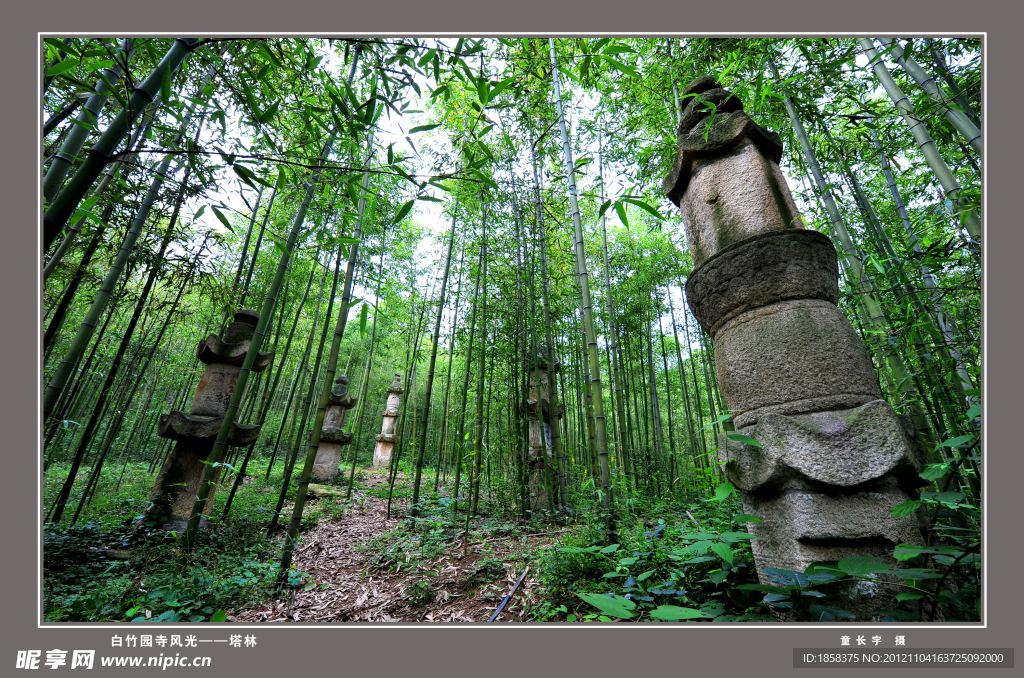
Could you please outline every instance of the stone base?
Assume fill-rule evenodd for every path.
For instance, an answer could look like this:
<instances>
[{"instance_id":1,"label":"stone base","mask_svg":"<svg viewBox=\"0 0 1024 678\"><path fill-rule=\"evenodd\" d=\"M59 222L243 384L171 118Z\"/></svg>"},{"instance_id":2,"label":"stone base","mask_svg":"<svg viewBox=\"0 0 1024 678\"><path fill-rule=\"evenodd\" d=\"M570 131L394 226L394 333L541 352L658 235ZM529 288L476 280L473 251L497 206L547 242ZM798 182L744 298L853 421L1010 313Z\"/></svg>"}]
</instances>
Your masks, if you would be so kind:
<instances>
[{"instance_id":1,"label":"stone base","mask_svg":"<svg viewBox=\"0 0 1024 678\"><path fill-rule=\"evenodd\" d=\"M169 516L172 520L183 517L186 523L190 515L201 484L208 467L204 462L208 456L212 447L212 441L189 441L183 440L178 442L159 473L149 500L154 504L149 514ZM216 467L213 482L203 513L207 516L212 509L216 488L223 467Z\"/></svg>"},{"instance_id":2,"label":"stone base","mask_svg":"<svg viewBox=\"0 0 1024 678\"><path fill-rule=\"evenodd\" d=\"M347 488L341 488L311 483L307 487L307 494L317 498L332 497L338 497L343 499L347 494Z\"/></svg>"},{"instance_id":3,"label":"stone base","mask_svg":"<svg viewBox=\"0 0 1024 678\"><path fill-rule=\"evenodd\" d=\"M542 465L532 464L529 473L530 507L534 513L550 511L551 507L549 503L549 494L548 487L546 483L545 472Z\"/></svg>"},{"instance_id":4,"label":"stone base","mask_svg":"<svg viewBox=\"0 0 1024 678\"><path fill-rule=\"evenodd\" d=\"M166 532L171 532L175 533L180 537L184 534L187 528L189 516L173 516L167 521L156 525L154 529ZM210 529L211 525L210 521L204 516L201 516L199 525L200 529ZM141 517L136 523L136 527L141 527L145 526L146 517Z\"/></svg>"},{"instance_id":5,"label":"stone base","mask_svg":"<svg viewBox=\"0 0 1024 678\"><path fill-rule=\"evenodd\" d=\"M380 468L389 466L393 450L395 443L386 441L378 441L375 446L373 456L373 468Z\"/></svg>"},{"instance_id":6,"label":"stone base","mask_svg":"<svg viewBox=\"0 0 1024 678\"><path fill-rule=\"evenodd\" d=\"M312 470L312 475L323 480L332 479L338 476L340 472L340 464L343 448L344 447L335 443L324 442L321 440L316 456Z\"/></svg>"},{"instance_id":7,"label":"stone base","mask_svg":"<svg viewBox=\"0 0 1024 678\"><path fill-rule=\"evenodd\" d=\"M885 401L876 400L856 408L789 416L769 412L757 424L738 431L759 441L760 447L725 439L719 457L731 482L741 490L744 512L759 517L762 522L747 524L749 532L757 536L751 544L761 583L773 584L770 568L803 572L812 564L856 557L871 557L894 566L893 550L899 543L922 544L923 519L916 513L898 517L892 515L892 507L915 498L922 481L918 476L925 460L924 451L908 418L896 414ZM903 579L880 572L869 577L872 581L838 583L825 589L831 595L821 603L849 611L865 622L879 616L873 611L897 606L887 591L903 591Z\"/></svg>"}]
</instances>

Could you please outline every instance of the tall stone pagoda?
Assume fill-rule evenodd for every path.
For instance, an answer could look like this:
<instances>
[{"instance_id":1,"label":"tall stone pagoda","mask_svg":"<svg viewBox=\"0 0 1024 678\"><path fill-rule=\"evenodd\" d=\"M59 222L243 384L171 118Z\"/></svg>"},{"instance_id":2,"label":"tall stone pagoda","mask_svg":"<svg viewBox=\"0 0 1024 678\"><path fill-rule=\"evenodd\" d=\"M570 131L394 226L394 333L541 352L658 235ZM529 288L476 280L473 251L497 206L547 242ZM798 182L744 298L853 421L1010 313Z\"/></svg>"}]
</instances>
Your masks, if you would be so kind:
<instances>
[{"instance_id":1,"label":"tall stone pagoda","mask_svg":"<svg viewBox=\"0 0 1024 678\"><path fill-rule=\"evenodd\" d=\"M917 496L925 452L909 416L897 414L880 396L870 357L851 324L839 309L838 264L835 248L826 235L806 229L778 164L783 153L779 135L756 124L743 110L742 102L710 77L700 77L687 86L674 165L664 182L665 193L682 210L687 240L695 267L686 284L687 304L714 342L718 383L738 433L757 440L761 447L724 439L719 454L729 479L741 492L744 511L763 520L748 525L760 581L770 585L772 568L803 572L812 563L868 556L892 564L894 547L900 543L922 544L922 523L917 513L895 518L890 509ZM833 603L867 620L877 617L885 589L899 590L900 578L881 573L845 587ZM708 129L711 107L716 111Z\"/></svg>"},{"instance_id":2,"label":"tall stone pagoda","mask_svg":"<svg viewBox=\"0 0 1024 678\"><path fill-rule=\"evenodd\" d=\"M311 474L324 481L338 477L343 447L352 443L353 434L343 431L348 411L356 405L356 398L349 393L347 376L339 375L330 393L319 444Z\"/></svg>"},{"instance_id":3,"label":"tall stone pagoda","mask_svg":"<svg viewBox=\"0 0 1024 678\"><path fill-rule=\"evenodd\" d=\"M383 418L381 433L375 436L376 443L373 455L373 468L379 468L389 465L392 453L397 439L396 422L399 415L400 396L404 391L402 387L400 373L395 373L393 382L387 389L388 396L385 409L382 414Z\"/></svg>"},{"instance_id":4,"label":"tall stone pagoda","mask_svg":"<svg viewBox=\"0 0 1024 678\"><path fill-rule=\"evenodd\" d=\"M234 313L234 319L224 331L222 338L213 333L198 343L196 356L206 367L197 385L189 413L174 411L160 416L157 435L176 441L176 445L159 473L150 497L151 505L144 520L156 520L159 528L182 532L187 523L207 466L204 462L211 451L227 410L244 360L260 317L257 311L246 309ZM258 438L261 426L233 423L227 441L229 446L247 446ZM252 366L253 373L267 369L273 359L273 352L259 352ZM210 514L215 488L211 491L203 513ZM214 482L220 478L221 467L217 467Z\"/></svg>"}]
</instances>

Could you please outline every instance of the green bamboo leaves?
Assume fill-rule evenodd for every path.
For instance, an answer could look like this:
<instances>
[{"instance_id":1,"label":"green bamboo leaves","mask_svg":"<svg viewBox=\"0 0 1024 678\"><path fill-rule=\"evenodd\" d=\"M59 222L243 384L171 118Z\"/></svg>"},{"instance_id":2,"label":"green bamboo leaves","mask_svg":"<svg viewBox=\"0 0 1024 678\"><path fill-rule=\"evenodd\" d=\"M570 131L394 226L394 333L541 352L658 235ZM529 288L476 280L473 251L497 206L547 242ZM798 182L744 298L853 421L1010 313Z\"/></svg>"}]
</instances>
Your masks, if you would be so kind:
<instances>
[{"instance_id":1,"label":"green bamboo leaves","mask_svg":"<svg viewBox=\"0 0 1024 678\"><path fill-rule=\"evenodd\" d=\"M153 72L134 90L125 108L117 115L97 141L93 145L85 160L68 183L54 199L44 214L44 251L57 238L95 180L111 160L116 148L131 126L135 124L148 105L154 101L165 76L178 68L199 42L199 38L177 38Z\"/></svg>"}]
</instances>

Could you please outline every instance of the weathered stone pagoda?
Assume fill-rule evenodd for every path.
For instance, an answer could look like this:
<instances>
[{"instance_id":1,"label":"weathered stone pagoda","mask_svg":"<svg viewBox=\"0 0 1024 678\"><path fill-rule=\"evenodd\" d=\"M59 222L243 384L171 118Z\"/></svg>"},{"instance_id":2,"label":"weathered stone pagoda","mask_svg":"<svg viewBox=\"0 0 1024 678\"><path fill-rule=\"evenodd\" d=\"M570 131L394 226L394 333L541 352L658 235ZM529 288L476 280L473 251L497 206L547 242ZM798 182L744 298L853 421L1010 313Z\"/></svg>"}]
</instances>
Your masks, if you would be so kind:
<instances>
[{"instance_id":1,"label":"weathered stone pagoda","mask_svg":"<svg viewBox=\"0 0 1024 678\"><path fill-rule=\"evenodd\" d=\"M245 309L234 313L234 319L224 331L222 338L213 333L198 343L196 356L206 367L198 383L189 412L173 411L160 417L157 435L177 441L176 445L158 475L150 499L152 504L146 515L146 520L156 519L159 528L181 532L186 526L208 464L203 464L211 451L221 426L259 319L258 311ZM247 446L258 438L261 426L233 423L227 441L229 446ZM259 352L252 366L252 372L262 371L271 364L274 352ZM214 487L211 491L203 513L208 514L213 506ZM214 482L219 478L222 467L217 467Z\"/></svg>"},{"instance_id":2,"label":"weathered stone pagoda","mask_svg":"<svg viewBox=\"0 0 1024 678\"><path fill-rule=\"evenodd\" d=\"M388 396L385 409L382 414L383 418L381 433L375 436L376 443L373 455L373 468L379 468L389 465L392 453L397 439L396 422L399 415L400 395L405 391L402 387L400 373L395 373L394 380L387 390Z\"/></svg>"},{"instance_id":3,"label":"weathered stone pagoda","mask_svg":"<svg viewBox=\"0 0 1024 678\"><path fill-rule=\"evenodd\" d=\"M525 366L529 376L528 391L528 398L523 404L523 412L529 423L528 468L528 478L531 500L531 511L549 510L549 493L552 488L557 486L556 469L552 443L552 427L557 427L565 411L564 405L560 403L555 408L549 395L548 380L548 350L542 346L537 351L536 359L531 358ZM556 360L552 372L556 374L561 370L561 362Z\"/></svg>"},{"instance_id":4,"label":"weathered stone pagoda","mask_svg":"<svg viewBox=\"0 0 1024 678\"><path fill-rule=\"evenodd\" d=\"M909 415L898 415L880 396L872 364L856 331L837 306L839 296L837 255L829 237L806 229L778 165L783 151L779 135L757 125L743 110L742 103L710 77L700 77L685 88L684 99L693 94L682 115L674 166L664 182L665 194L682 209L687 240L695 267L686 284L687 305L714 342L718 382L737 432L759 441L761 447L723 439L719 454L729 479L741 491L744 511L763 520L748 525L760 581L772 584L767 568L803 571L812 563L867 555L890 563L897 543L922 543L920 518L915 514L894 518L891 508L917 496L925 453ZM882 588L896 589L901 579L881 573L873 581L846 586L831 603L870 621L874 610L892 606L881 601ZM716 105L713 123L708 130L710 109L703 101Z\"/></svg>"},{"instance_id":5,"label":"weathered stone pagoda","mask_svg":"<svg viewBox=\"0 0 1024 678\"><path fill-rule=\"evenodd\" d=\"M348 411L355 406L357 399L348 392L348 376L342 375L336 378L335 383L329 395L328 405L326 410L319 444L311 474L322 480L329 480L338 476L343 447L351 444L354 434L343 431Z\"/></svg>"}]
</instances>

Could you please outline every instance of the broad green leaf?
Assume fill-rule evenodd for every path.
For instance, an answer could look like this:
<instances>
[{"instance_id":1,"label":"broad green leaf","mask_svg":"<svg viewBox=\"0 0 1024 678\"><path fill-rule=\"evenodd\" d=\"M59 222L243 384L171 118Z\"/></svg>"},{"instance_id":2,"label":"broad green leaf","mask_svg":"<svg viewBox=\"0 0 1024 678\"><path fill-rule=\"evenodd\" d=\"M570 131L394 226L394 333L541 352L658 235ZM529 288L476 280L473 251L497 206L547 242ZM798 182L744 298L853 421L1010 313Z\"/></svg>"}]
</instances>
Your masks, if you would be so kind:
<instances>
[{"instance_id":1,"label":"broad green leaf","mask_svg":"<svg viewBox=\"0 0 1024 678\"><path fill-rule=\"evenodd\" d=\"M916 591L909 591L898 594L895 599L901 602L906 601L917 600L925 597L924 593Z\"/></svg>"},{"instance_id":2,"label":"broad green leaf","mask_svg":"<svg viewBox=\"0 0 1024 678\"><path fill-rule=\"evenodd\" d=\"M636 609L636 604L631 600L618 596L608 596L590 593L579 593L579 597L606 614L612 616L627 619L635 616L632 610Z\"/></svg>"},{"instance_id":3,"label":"broad green leaf","mask_svg":"<svg viewBox=\"0 0 1024 678\"><path fill-rule=\"evenodd\" d=\"M339 244L347 244L349 245L359 243L361 242L361 240L353 237L347 236L341 236L335 241Z\"/></svg>"},{"instance_id":4,"label":"broad green leaf","mask_svg":"<svg viewBox=\"0 0 1024 678\"><path fill-rule=\"evenodd\" d=\"M715 543L710 546L710 550L714 551L718 555L724 560L731 565L734 560L734 554L731 548L726 544L718 542L720 543Z\"/></svg>"},{"instance_id":5,"label":"broad green leaf","mask_svg":"<svg viewBox=\"0 0 1024 678\"><path fill-rule=\"evenodd\" d=\"M216 623L223 622L227 622L227 616L225 610L219 610L211 616L210 621Z\"/></svg>"},{"instance_id":6,"label":"broad green leaf","mask_svg":"<svg viewBox=\"0 0 1024 678\"><path fill-rule=\"evenodd\" d=\"M702 540L681 549L676 553L685 554L691 551L698 555L706 552L713 542L713 540Z\"/></svg>"},{"instance_id":7,"label":"broad green leaf","mask_svg":"<svg viewBox=\"0 0 1024 678\"><path fill-rule=\"evenodd\" d=\"M972 406L967 412L965 416L969 419L973 419L979 416L981 412L981 408L980 404Z\"/></svg>"},{"instance_id":8,"label":"broad green leaf","mask_svg":"<svg viewBox=\"0 0 1024 678\"><path fill-rule=\"evenodd\" d=\"M740 590L748 590L766 593L769 594L787 594L787 589L769 585L755 584L744 584L733 587Z\"/></svg>"},{"instance_id":9,"label":"broad green leaf","mask_svg":"<svg viewBox=\"0 0 1024 678\"><path fill-rule=\"evenodd\" d=\"M814 621L829 621L837 618L856 619L856 615L845 610L833 607L816 605L809 608Z\"/></svg>"},{"instance_id":10,"label":"broad green leaf","mask_svg":"<svg viewBox=\"0 0 1024 678\"><path fill-rule=\"evenodd\" d=\"M974 435L964 435L948 439L937 445L936 448L948 447L952 448L961 446L974 440Z\"/></svg>"},{"instance_id":11,"label":"broad green leaf","mask_svg":"<svg viewBox=\"0 0 1024 678\"><path fill-rule=\"evenodd\" d=\"M705 614L699 610L671 605L661 605L654 610L650 612L650 617L665 621L676 621L686 619L706 618Z\"/></svg>"},{"instance_id":12,"label":"broad green leaf","mask_svg":"<svg viewBox=\"0 0 1024 678\"><path fill-rule=\"evenodd\" d=\"M727 543L733 543L739 541L756 539L756 536L743 532L725 532L720 536L720 540Z\"/></svg>"},{"instance_id":13,"label":"broad green leaf","mask_svg":"<svg viewBox=\"0 0 1024 678\"><path fill-rule=\"evenodd\" d=\"M647 579L654 574L655 570L651 570L638 575L636 578L637 581L643 581Z\"/></svg>"},{"instance_id":14,"label":"broad green leaf","mask_svg":"<svg viewBox=\"0 0 1024 678\"><path fill-rule=\"evenodd\" d=\"M729 439L749 445L760 448L761 444L755 439L745 435L733 432L727 432L726 434Z\"/></svg>"},{"instance_id":15,"label":"broad green leaf","mask_svg":"<svg viewBox=\"0 0 1024 678\"><path fill-rule=\"evenodd\" d=\"M910 580L919 580L940 578L942 575L938 572L932 569L918 568L912 568L900 569L898 568L891 571L891 573L903 579Z\"/></svg>"},{"instance_id":16,"label":"broad green leaf","mask_svg":"<svg viewBox=\"0 0 1024 678\"><path fill-rule=\"evenodd\" d=\"M915 511L921 506L923 502L916 500L910 500L894 506L891 511L892 515L896 517L901 517L909 515Z\"/></svg>"},{"instance_id":17,"label":"broad green leaf","mask_svg":"<svg viewBox=\"0 0 1024 678\"><path fill-rule=\"evenodd\" d=\"M730 482L726 482L719 485L715 488L715 498L708 500L710 501L722 502L734 493L735 487Z\"/></svg>"},{"instance_id":18,"label":"broad green leaf","mask_svg":"<svg viewBox=\"0 0 1024 678\"><path fill-rule=\"evenodd\" d=\"M365 302L361 308L360 317L360 322L359 329L361 337L365 337L368 315L368 306Z\"/></svg>"},{"instance_id":19,"label":"broad green leaf","mask_svg":"<svg viewBox=\"0 0 1024 678\"><path fill-rule=\"evenodd\" d=\"M935 500L945 503L954 504L965 498L965 494L954 491L948 491L946 492L941 492L934 496Z\"/></svg>"},{"instance_id":20,"label":"broad green leaf","mask_svg":"<svg viewBox=\"0 0 1024 678\"><path fill-rule=\"evenodd\" d=\"M603 548L599 552L603 554L610 554L614 552L619 549L620 545L618 544L613 544Z\"/></svg>"},{"instance_id":21,"label":"broad green leaf","mask_svg":"<svg viewBox=\"0 0 1024 678\"><path fill-rule=\"evenodd\" d=\"M733 522L762 522L762 519L756 516L750 515L751 514L740 513L733 518Z\"/></svg>"},{"instance_id":22,"label":"broad green leaf","mask_svg":"<svg viewBox=\"0 0 1024 678\"><path fill-rule=\"evenodd\" d=\"M714 572L709 573L708 578L711 581L715 584L720 584L728 578L729 574L729 570L719 570Z\"/></svg>"},{"instance_id":23,"label":"broad green leaf","mask_svg":"<svg viewBox=\"0 0 1024 678\"><path fill-rule=\"evenodd\" d=\"M926 465L925 467L919 475L922 478L929 481L937 480L945 476L948 471L949 465L944 463Z\"/></svg>"},{"instance_id":24,"label":"broad green leaf","mask_svg":"<svg viewBox=\"0 0 1024 678\"><path fill-rule=\"evenodd\" d=\"M843 559L838 564L838 568L845 573L854 576L862 577L868 574L890 570L890 565L882 561L876 557L866 556Z\"/></svg>"}]
</instances>

